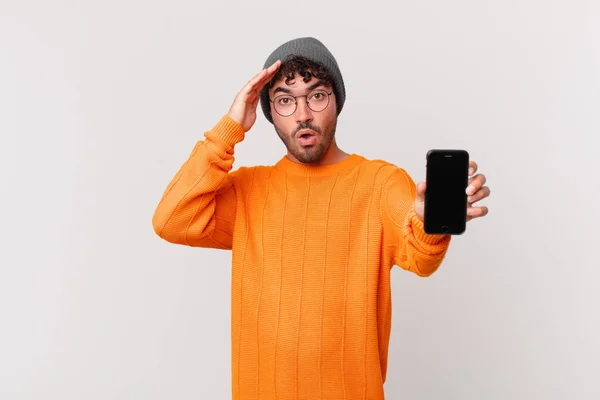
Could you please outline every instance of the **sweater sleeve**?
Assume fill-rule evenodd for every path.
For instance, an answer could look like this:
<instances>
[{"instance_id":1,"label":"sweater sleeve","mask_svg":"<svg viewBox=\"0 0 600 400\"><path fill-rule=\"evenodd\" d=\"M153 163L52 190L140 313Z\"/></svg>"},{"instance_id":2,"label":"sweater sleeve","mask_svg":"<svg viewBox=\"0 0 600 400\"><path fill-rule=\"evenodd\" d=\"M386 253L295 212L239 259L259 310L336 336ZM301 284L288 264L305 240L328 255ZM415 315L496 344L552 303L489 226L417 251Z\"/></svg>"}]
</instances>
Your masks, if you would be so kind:
<instances>
[{"instance_id":1,"label":"sweater sleeve","mask_svg":"<svg viewBox=\"0 0 600 400\"><path fill-rule=\"evenodd\" d=\"M189 246L231 249L233 230L236 212L236 192L233 182L231 170L234 162L234 145L243 140L245 135L243 128L226 114L213 128L204 134L205 139L198 142L188 158L168 185L153 215L152 224L157 235L169 242Z\"/></svg>"},{"instance_id":2,"label":"sweater sleeve","mask_svg":"<svg viewBox=\"0 0 600 400\"><path fill-rule=\"evenodd\" d=\"M381 208L383 224L383 235L384 257L390 268L395 264L418 275L424 277L431 275L438 269L446 254L451 239L451 235L433 235L425 233L423 223L417 215L414 209L414 203L416 196L416 185L410 176L402 168L397 168L393 175L388 179L383 188L381 200Z\"/></svg>"}]
</instances>

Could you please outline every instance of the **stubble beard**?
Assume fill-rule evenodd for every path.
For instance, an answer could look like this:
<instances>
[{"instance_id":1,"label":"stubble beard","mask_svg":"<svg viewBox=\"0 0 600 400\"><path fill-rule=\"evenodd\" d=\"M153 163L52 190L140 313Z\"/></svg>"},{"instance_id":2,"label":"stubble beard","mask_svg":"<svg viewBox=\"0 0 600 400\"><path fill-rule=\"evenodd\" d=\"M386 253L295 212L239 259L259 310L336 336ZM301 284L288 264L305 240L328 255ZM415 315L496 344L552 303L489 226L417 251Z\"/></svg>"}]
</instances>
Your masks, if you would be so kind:
<instances>
[{"instance_id":1,"label":"stubble beard","mask_svg":"<svg viewBox=\"0 0 600 400\"><path fill-rule=\"evenodd\" d=\"M327 126L322 129L319 127L310 123L300 124L293 132L289 133L282 132L275 124L274 126L278 135L283 142L289 152L300 162L306 164L317 164L326 154L334 140L337 123L337 115L336 118ZM296 138L296 133L302 129L310 129L316 132L319 141L316 145L308 146L303 146L299 144Z\"/></svg>"}]
</instances>

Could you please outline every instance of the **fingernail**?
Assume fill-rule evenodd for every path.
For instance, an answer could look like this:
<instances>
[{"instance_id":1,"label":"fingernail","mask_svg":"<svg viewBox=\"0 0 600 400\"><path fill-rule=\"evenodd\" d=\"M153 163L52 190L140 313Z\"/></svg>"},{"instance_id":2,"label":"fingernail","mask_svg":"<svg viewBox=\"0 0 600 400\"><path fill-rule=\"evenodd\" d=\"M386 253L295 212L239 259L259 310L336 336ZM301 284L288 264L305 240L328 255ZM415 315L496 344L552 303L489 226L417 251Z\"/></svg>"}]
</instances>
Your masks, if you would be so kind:
<instances>
[{"instance_id":1,"label":"fingernail","mask_svg":"<svg viewBox=\"0 0 600 400\"><path fill-rule=\"evenodd\" d=\"M473 175L474 171L474 170L471 166L468 171L469 175Z\"/></svg>"},{"instance_id":2,"label":"fingernail","mask_svg":"<svg viewBox=\"0 0 600 400\"><path fill-rule=\"evenodd\" d=\"M468 195L472 195L475 189L474 186L470 185L469 185L467 189L467 193Z\"/></svg>"}]
</instances>

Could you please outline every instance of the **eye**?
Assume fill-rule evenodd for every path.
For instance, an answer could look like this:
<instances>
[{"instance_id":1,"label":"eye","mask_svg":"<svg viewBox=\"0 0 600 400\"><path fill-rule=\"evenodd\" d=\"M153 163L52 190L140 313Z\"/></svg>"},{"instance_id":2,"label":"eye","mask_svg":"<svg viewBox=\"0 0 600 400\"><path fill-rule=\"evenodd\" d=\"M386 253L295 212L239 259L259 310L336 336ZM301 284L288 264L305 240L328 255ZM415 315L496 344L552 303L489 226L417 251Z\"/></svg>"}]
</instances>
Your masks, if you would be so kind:
<instances>
[{"instance_id":1,"label":"eye","mask_svg":"<svg viewBox=\"0 0 600 400\"><path fill-rule=\"evenodd\" d=\"M316 92L312 94L311 99L317 101L323 100L325 97L325 93L321 92Z\"/></svg>"},{"instance_id":2,"label":"eye","mask_svg":"<svg viewBox=\"0 0 600 400\"><path fill-rule=\"evenodd\" d=\"M293 103L293 98L292 98L289 96L280 96L277 100L277 102L281 105L288 105Z\"/></svg>"}]
</instances>

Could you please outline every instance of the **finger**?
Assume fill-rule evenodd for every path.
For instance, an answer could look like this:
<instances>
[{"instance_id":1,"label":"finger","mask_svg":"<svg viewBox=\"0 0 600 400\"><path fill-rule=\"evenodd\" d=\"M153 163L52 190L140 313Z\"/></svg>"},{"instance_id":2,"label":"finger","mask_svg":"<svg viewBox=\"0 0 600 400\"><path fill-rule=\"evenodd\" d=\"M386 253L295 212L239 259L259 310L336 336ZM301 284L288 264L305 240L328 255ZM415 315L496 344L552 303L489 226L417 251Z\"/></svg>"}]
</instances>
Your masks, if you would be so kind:
<instances>
[{"instance_id":1,"label":"finger","mask_svg":"<svg viewBox=\"0 0 600 400\"><path fill-rule=\"evenodd\" d=\"M478 166L476 162L471 160L469 163L469 168L468 172L469 176L470 176L474 175L478 168Z\"/></svg>"},{"instance_id":2,"label":"finger","mask_svg":"<svg viewBox=\"0 0 600 400\"><path fill-rule=\"evenodd\" d=\"M246 91L247 92L262 82L266 82L268 78L271 79L276 72L280 65L280 60L278 60L269 67L263 69L247 82L242 91Z\"/></svg>"},{"instance_id":3,"label":"finger","mask_svg":"<svg viewBox=\"0 0 600 400\"><path fill-rule=\"evenodd\" d=\"M281 60L276 60L272 65L267 68L269 73L275 72L280 66L281 64Z\"/></svg>"},{"instance_id":4,"label":"finger","mask_svg":"<svg viewBox=\"0 0 600 400\"><path fill-rule=\"evenodd\" d=\"M423 201L425 200L426 182L420 182L416 187L416 200L419 201Z\"/></svg>"},{"instance_id":5,"label":"finger","mask_svg":"<svg viewBox=\"0 0 600 400\"><path fill-rule=\"evenodd\" d=\"M256 83L266 74L266 69L264 69L248 81L240 91L236 97L237 101L247 102L251 101L251 96L253 92L253 88Z\"/></svg>"},{"instance_id":6,"label":"finger","mask_svg":"<svg viewBox=\"0 0 600 400\"><path fill-rule=\"evenodd\" d=\"M254 85L265 77L268 73L267 69L266 68L262 70L251 79L248 81L245 88L251 89Z\"/></svg>"},{"instance_id":7,"label":"finger","mask_svg":"<svg viewBox=\"0 0 600 400\"><path fill-rule=\"evenodd\" d=\"M271 80L276 73L279 66L279 62L277 62L270 67L264 70L247 83L240 93L244 101L248 102L252 102L256 97L257 99L259 95L264 86Z\"/></svg>"},{"instance_id":8,"label":"finger","mask_svg":"<svg viewBox=\"0 0 600 400\"><path fill-rule=\"evenodd\" d=\"M467 210L467 216L471 219L475 218L482 217L488 214L489 210L488 207L484 206L479 206L481 207L469 207Z\"/></svg>"},{"instance_id":9,"label":"finger","mask_svg":"<svg viewBox=\"0 0 600 400\"><path fill-rule=\"evenodd\" d=\"M489 188L490 187L484 186L472 195L468 196L467 199L468 203L471 204L481 200L489 196L491 192Z\"/></svg>"},{"instance_id":10,"label":"finger","mask_svg":"<svg viewBox=\"0 0 600 400\"><path fill-rule=\"evenodd\" d=\"M466 187L466 191L467 195L471 195L478 191L486 182L486 178L484 174L479 174L469 179L469 183L467 189Z\"/></svg>"},{"instance_id":11,"label":"finger","mask_svg":"<svg viewBox=\"0 0 600 400\"><path fill-rule=\"evenodd\" d=\"M253 88L257 93L261 91L266 84L272 80L275 75L276 75L280 65L280 61L278 60L277 62L273 64L268 68L267 69L267 73L255 84Z\"/></svg>"},{"instance_id":12,"label":"finger","mask_svg":"<svg viewBox=\"0 0 600 400\"><path fill-rule=\"evenodd\" d=\"M254 88L261 87L258 89L262 89L262 86L273 78L277 72L281 64L281 60L277 60L277 61L262 71L257 80L252 83Z\"/></svg>"}]
</instances>

